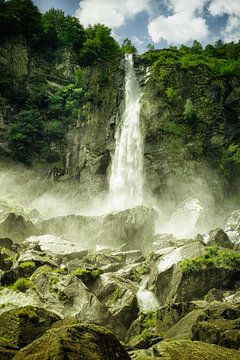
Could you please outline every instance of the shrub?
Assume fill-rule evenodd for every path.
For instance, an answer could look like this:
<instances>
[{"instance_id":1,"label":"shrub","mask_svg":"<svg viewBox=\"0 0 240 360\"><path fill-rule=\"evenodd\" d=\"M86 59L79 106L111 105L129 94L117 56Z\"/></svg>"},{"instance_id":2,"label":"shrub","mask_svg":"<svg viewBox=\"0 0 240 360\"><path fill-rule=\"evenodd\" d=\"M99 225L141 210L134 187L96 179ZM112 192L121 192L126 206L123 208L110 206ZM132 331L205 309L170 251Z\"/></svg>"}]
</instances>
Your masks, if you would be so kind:
<instances>
[{"instance_id":1,"label":"shrub","mask_svg":"<svg viewBox=\"0 0 240 360\"><path fill-rule=\"evenodd\" d=\"M25 278L20 278L10 287L14 290L16 290L22 292L26 292L31 286L31 281L29 279Z\"/></svg>"}]
</instances>

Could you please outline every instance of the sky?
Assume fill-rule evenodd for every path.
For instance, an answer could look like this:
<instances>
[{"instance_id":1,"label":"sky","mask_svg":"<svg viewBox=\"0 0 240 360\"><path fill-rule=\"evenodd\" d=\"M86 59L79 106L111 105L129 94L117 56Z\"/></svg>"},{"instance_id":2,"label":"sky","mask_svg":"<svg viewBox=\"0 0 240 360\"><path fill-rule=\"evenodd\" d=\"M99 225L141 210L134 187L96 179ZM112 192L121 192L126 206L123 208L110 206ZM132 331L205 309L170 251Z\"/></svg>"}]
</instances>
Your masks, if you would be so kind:
<instances>
[{"instance_id":1,"label":"sky","mask_svg":"<svg viewBox=\"0 0 240 360\"><path fill-rule=\"evenodd\" d=\"M157 48L161 48L171 46L178 46L182 44L190 45L193 40L197 40L203 44L213 43L219 39L221 39L226 42L238 42L240 39L240 0L79 0L33 0L42 13L51 8L61 9L67 14L78 17L80 22L84 27L98 23L104 24L111 28L114 36L120 43L127 37L132 40L139 52L145 52L148 44L152 44Z\"/></svg>"}]
</instances>

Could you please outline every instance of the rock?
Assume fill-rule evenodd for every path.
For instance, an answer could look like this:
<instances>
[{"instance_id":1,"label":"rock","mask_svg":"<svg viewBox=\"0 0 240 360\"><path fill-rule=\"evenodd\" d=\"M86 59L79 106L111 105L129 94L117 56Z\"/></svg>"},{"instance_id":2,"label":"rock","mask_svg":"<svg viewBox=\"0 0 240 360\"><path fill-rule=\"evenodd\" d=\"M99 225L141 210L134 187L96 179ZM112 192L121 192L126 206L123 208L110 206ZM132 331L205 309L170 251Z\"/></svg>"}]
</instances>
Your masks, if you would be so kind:
<instances>
[{"instance_id":1,"label":"rock","mask_svg":"<svg viewBox=\"0 0 240 360\"><path fill-rule=\"evenodd\" d=\"M7 249L9 250L13 250L14 243L11 239L7 238L0 238L0 248L2 247Z\"/></svg>"},{"instance_id":2,"label":"rock","mask_svg":"<svg viewBox=\"0 0 240 360\"><path fill-rule=\"evenodd\" d=\"M127 243L127 250L136 250L140 249L144 252L151 247L151 245L155 230L155 221L158 217L157 213L153 208L145 206L137 206L137 207L123 211L119 212L115 212L107 215L103 217L102 236L108 240L111 243L113 240L115 244L122 244Z\"/></svg>"},{"instance_id":3,"label":"rock","mask_svg":"<svg viewBox=\"0 0 240 360\"><path fill-rule=\"evenodd\" d=\"M235 211L231 213L229 217L227 218L226 223L224 228L226 232L231 231L240 231L240 210L235 210Z\"/></svg>"},{"instance_id":4,"label":"rock","mask_svg":"<svg viewBox=\"0 0 240 360\"><path fill-rule=\"evenodd\" d=\"M183 318L188 314L194 310L198 310L205 307L207 304L207 302L196 302L192 301L194 302L187 302L175 303L167 305L164 306L157 310L156 315L156 332L161 335L165 333L170 329Z\"/></svg>"},{"instance_id":5,"label":"rock","mask_svg":"<svg viewBox=\"0 0 240 360\"><path fill-rule=\"evenodd\" d=\"M58 273L46 272L40 272L37 274L32 276L32 282L41 301L47 309L60 315L61 317L74 316L80 321L87 323L92 323L100 325L103 325L113 331L119 339L124 339L125 335L125 331L123 327L116 317L113 316L106 307L99 300L93 292L91 292L89 288L85 286L81 279L73 275L63 275Z\"/></svg>"},{"instance_id":6,"label":"rock","mask_svg":"<svg viewBox=\"0 0 240 360\"><path fill-rule=\"evenodd\" d=\"M212 288L214 289L210 289L206 296L205 295L204 299L209 302L216 301L222 301L224 297L224 291L222 289L218 289Z\"/></svg>"},{"instance_id":7,"label":"rock","mask_svg":"<svg viewBox=\"0 0 240 360\"><path fill-rule=\"evenodd\" d=\"M52 268L58 268L59 266L59 261L54 256L50 254L46 254L45 252L33 250L23 250L25 251L21 251L14 268L19 268L19 267L23 269L24 265L24 263L29 262L33 262L35 263L35 267L39 267L45 265L47 265Z\"/></svg>"},{"instance_id":8,"label":"rock","mask_svg":"<svg viewBox=\"0 0 240 360\"><path fill-rule=\"evenodd\" d=\"M178 359L185 360L199 360L197 359L206 360L239 360L239 351L230 349L226 349L222 347L211 344L207 344L202 342L194 341L180 340L178 341L162 341L147 350L138 350L130 352L131 359L138 360L152 360L160 358L163 360L174 360Z\"/></svg>"},{"instance_id":9,"label":"rock","mask_svg":"<svg viewBox=\"0 0 240 360\"><path fill-rule=\"evenodd\" d=\"M214 344L225 347L236 349L240 349L240 333L239 329L240 317L240 305L236 305L224 304L220 302L214 302L210 303L198 318L194 325L192 329L192 340L205 342Z\"/></svg>"},{"instance_id":10,"label":"rock","mask_svg":"<svg viewBox=\"0 0 240 360\"><path fill-rule=\"evenodd\" d=\"M60 319L58 316L46 310L29 306L25 306L5 312L0 315L0 338L9 339L11 346L17 348L21 348L27 345L37 338L43 335L54 323Z\"/></svg>"},{"instance_id":11,"label":"rock","mask_svg":"<svg viewBox=\"0 0 240 360\"><path fill-rule=\"evenodd\" d=\"M115 360L119 359L124 360L130 360L129 356L123 347L111 332L101 327L94 325L83 325L78 324L59 327L55 327L48 331L48 332L25 348L19 351L14 358L14 360L29 360L34 358L36 360L50 359L61 360L67 359L71 360L84 359L89 360L93 359L98 360Z\"/></svg>"},{"instance_id":12,"label":"rock","mask_svg":"<svg viewBox=\"0 0 240 360\"><path fill-rule=\"evenodd\" d=\"M14 241L20 243L24 241L25 239L31 235L37 235L38 231L34 224L29 220L27 220L21 215L17 215L14 213L9 213L7 217L0 223L0 237L9 237Z\"/></svg>"},{"instance_id":13,"label":"rock","mask_svg":"<svg viewBox=\"0 0 240 360\"><path fill-rule=\"evenodd\" d=\"M220 228L216 228L216 229L210 231L209 234L209 240L207 245L210 246L214 246L216 245L225 248L233 248L233 245L229 239L228 235L224 232L224 230Z\"/></svg>"},{"instance_id":14,"label":"rock","mask_svg":"<svg viewBox=\"0 0 240 360\"><path fill-rule=\"evenodd\" d=\"M89 246L93 244L100 243L104 245L119 246L127 243L127 250L144 249L150 246L155 230L155 221L157 217L157 213L151 207L139 206L138 207L118 212L114 212L103 216L95 217L90 217L77 215L73 215L57 217L46 220L38 224L38 229L41 234L51 234L64 237L78 243Z\"/></svg>"},{"instance_id":15,"label":"rock","mask_svg":"<svg viewBox=\"0 0 240 360\"><path fill-rule=\"evenodd\" d=\"M8 270L12 267L14 259L16 258L17 254L11 250L7 249L9 248L2 247L2 249L0 246L0 269L5 271Z\"/></svg>"},{"instance_id":16,"label":"rock","mask_svg":"<svg viewBox=\"0 0 240 360\"><path fill-rule=\"evenodd\" d=\"M32 236L26 239L23 244L25 246L32 247L38 245L41 251L45 252L49 252L61 259L63 258L67 260L81 259L88 254L88 251L83 249L79 246L75 244L53 235L43 235L39 236Z\"/></svg>"},{"instance_id":17,"label":"rock","mask_svg":"<svg viewBox=\"0 0 240 360\"><path fill-rule=\"evenodd\" d=\"M137 294L138 288L134 283L129 280L124 279L116 275L112 274L104 274L96 281L95 281L91 287L91 289L96 296L120 322L124 327L127 330L135 319L136 319L139 311L136 294Z\"/></svg>"},{"instance_id":18,"label":"rock","mask_svg":"<svg viewBox=\"0 0 240 360\"><path fill-rule=\"evenodd\" d=\"M39 299L36 293L31 289L30 289L25 293L16 291L12 289L5 288L0 290L0 314L1 314L7 311L25 306L42 307L43 307L43 305Z\"/></svg>"},{"instance_id":19,"label":"rock","mask_svg":"<svg viewBox=\"0 0 240 360\"><path fill-rule=\"evenodd\" d=\"M168 301L171 299L175 299L178 295L178 286L181 280L181 272L176 265L184 259L189 259L197 257L201 255L205 250L205 246L198 242L192 242L190 243L172 250L165 255L164 255L158 260L151 269L149 281L149 289L154 291L160 304L164 305ZM190 292L185 292L186 296L185 300L193 300L186 297L191 297L191 290L189 289ZM184 299L179 299L180 301L184 301Z\"/></svg>"}]
</instances>

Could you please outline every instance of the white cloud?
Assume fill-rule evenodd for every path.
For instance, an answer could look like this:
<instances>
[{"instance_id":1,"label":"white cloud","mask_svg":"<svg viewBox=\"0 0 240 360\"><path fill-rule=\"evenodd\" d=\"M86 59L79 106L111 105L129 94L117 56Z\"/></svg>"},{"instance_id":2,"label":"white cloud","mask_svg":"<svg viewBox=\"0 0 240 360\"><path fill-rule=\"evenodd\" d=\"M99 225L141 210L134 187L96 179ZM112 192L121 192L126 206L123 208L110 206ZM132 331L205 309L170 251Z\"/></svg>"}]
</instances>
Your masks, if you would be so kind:
<instances>
[{"instance_id":1,"label":"white cloud","mask_svg":"<svg viewBox=\"0 0 240 360\"><path fill-rule=\"evenodd\" d=\"M209 0L165 0L165 3L168 7L171 10L175 13L182 12L187 12L191 13L200 12L203 10L204 6L208 1Z\"/></svg>"},{"instance_id":2,"label":"white cloud","mask_svg":"<svg viewBox=\"0 0 240 360\"><path fill-rule=\"evenodd\" d=\"M119 27L124 24L126 19L130 19L139 13L144 11L151 12L150 4L150 0L86 0L81 0L78 11L77 9L76 15L79 19L81 24L84 26L92 25L97 23L101 23L113 28Z\"/></svg>"},{"instance_id":3,"label":"white cloud","mask_svg":"<svg viewBox=\"0 0 240 360\"><path fill-rule=\"evenodd\" d=\"M209 6L209 11L211 15L216 16L221 16L225 14L232 15L239 15L240 17L240 0L213 0Z\"/></svg>"},{"instance_id":4,"label":"white cloud","mask_svg":"<svg viewBox=\"0 0 240 360\"><path fill-rule=\"evenodd\" d=\"M148 31L154 43L158 43L161 39L166 40L168 44L180 44L185 43L191 40L196 40L200 41L204 39L208 36L208 28L205 19L192 15L191 12L186 11L182 11L168 17L160 16L152 20L148 25Z\"/></svg>"},{"instance_id":5,"label":"white cloud","mask_svg":"<svg viewBox=\"0 0 240 360\"><path fill-rule=\"evenodd\" d=\"M233 15L228 18L228 19L226 27L224 31L222 31L222 35L224 39L225 42L238 42L240 38L240 17Z\"/></svg>"}]
</instances>

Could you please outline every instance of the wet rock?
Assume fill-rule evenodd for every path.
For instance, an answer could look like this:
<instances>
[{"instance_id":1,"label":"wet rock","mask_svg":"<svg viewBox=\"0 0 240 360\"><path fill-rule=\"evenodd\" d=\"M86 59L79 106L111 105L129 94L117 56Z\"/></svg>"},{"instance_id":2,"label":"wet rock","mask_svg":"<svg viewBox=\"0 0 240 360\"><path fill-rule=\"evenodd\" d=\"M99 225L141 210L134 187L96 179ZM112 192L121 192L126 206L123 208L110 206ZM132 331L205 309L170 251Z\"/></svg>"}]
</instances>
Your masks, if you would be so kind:
<instances>
[{"instance_id":1,"label":"wet rock","mask_svg":"<svg viewBox=\"0 0 240 360\"><path fill-rule=\"evenodd\" d=\"M56 321L61 320L58 316L46 310L29 306L25 306L5 312L0 315L0 337L3 338L8 339L12 347L21 348L27 345L37 338L43 335Z\"/></svg>"},{"instance_id":2,"label":"wet rock","mask_svg":"<svg viewBox=\"0 0 240 360\"><path fill-rule=\"evenodd\" d=\"M207 245L210 246L214 246L216 245L225 248L233 248L233 245L228 236L224 231L224 230L220 228L216 228L216 229L210 231L209 234L209 240Z\"/></svg>"},{"instance_id":3,"label":"wet rock","mask_svg":"<svg viewBox=\"0 0 240 360\"><path fill-rule=\"evenodd\" d=\"M22 215L17 215L14 213L9 213L7 217L0 223L0 237L9 237L14 241L20 243L24 241L25 239L31 235L37 235L38 231L36 227L30 220L26 220Z\"/></svg>"},{"instance_id":4,"label":"wet rock","mask_svg":"<svg viewBox=\"0 0 240 360\"><path fill-rule=\"evenodd\" d=\"M67 260L81 259L88 254L88 251L83 249L79 246L75 244L53 235L44 235L40 236L32 236L28 238L24 241L23 245L28 247L39 246L41 251L45 252L49 252L53 254L58 258L62 259L63 258Z\"/></svg>"},{"instance_id":5,"label":"wet rock","mask_svg":"<svg viewBox=\"0 0 240 360\"><path fill-rule=\"evenodd\" d=\"M94 359L99 360L115 360L119 359L124 360L130 360L129 356L123 347L111 332L101 327L94 325L83 325L78 324L59 327L55 327L50 330L40 338L36 340L27 347L19 351L14 358L16 360L29 360L33 358L36 360L41 360L46 358L60 360L68 359L73 360L82 358L88 360Z\"/></svg>"},{"instance_id":6,"label":"wet rock","mask_svg":"<svg viewBox=\"0 0 240 360\"><path fill-rule=\"evenodd\" d=\"M138 288L135 284L130 281L113 274L103 274L91 287L91 289L96 296L120 322L126 330L130 327L131 323L137 318L138 311L139 311L136 294L137 294Z\"/></svg>"},{"instance_id":7,"label":"wet rock","mask_svg":"<svg viewBox=\"0 0 240 360\"><path fill-rule=\"evenodd\" d=\"M1 314L7 311L25 306L44 307L37 295L32 289L30 289L26 292L25 293L17 291L12 289L6 288L0 290L0 314Z\"/></svg>"},{"instance_id":8,"label":"wet rock","mask_svg":"<svg viewBox=\"0 0 240 360\"><path fill-rule=\"evenodd\" d=\"M178 295L178 286L181 280L182 274L177 265L180 262L185 259L189 259L197 257L201 255L205 250L205 246L198 242L192 242L190 243L172 250L158 259L154 265L151 269L149 281L149 289L154 291L160 304L164 305L168 301L171 299L175 299L175 302ZM188 293L186 288L185 295L186 293L186 300L192 300L191 298L192 294L190 288ZM180 301L184 301L184 299L179 299ZM187 299L188 296L191 299Z\"/></svg>"},{"instance_id":9,"label":"wet rock","mask_svg":"<svg viewBox=\"0 0 240 360\"><path fill-rule=\"evenodd\" d=\"M220 289L218 289L212 288L214 289L210 289L206 296L205 295L204 299L209 302L216 301L222 301L224 297L224 290Z\"/></svg>"},{"instance_id":10,"label":"wet rock","mask_svg":"<svg viewBox=\"0 0 240 360\"><path fill-rule=\"evenodd\" d=\"M9 250L13 250L14 243L12 239L6 238L0 238L0 248L2 247L7 249Z\"/></svg>"},{"instance_id":11,"label":"wet rock","mask_svg":"<svg viewBox=\"0 0 240 360\"><path fill-rule=\"evenodd\" d=\"M33 262L35 263L35 267L39 267L45 265L46 265L52 268L58 268L59 266L59 261L54 256L50 254L46 254L45 252L33 250L24 250L22 251L21 251L16 263L15 268L18 268L23 269L24 267L24 263Z\"/></svg>"},{"instance_id":12,"label":"wet rock","mask_svg":"<svg viewBox=\"0 0 240 360\"><path fill-rule=\"evenodd\" d=\"M124 339L125 335L125 331L123 327L116 317L113 316L106 307L99 300L93 292L91 292L89 288L85 286L81 279L73 275L63 275L58 273L46 272L42 271L32 277L32 282L41 301L47 309L56 313L63 317L70 316L75 316L79 321L101 325L103 325L113 331L119 339Z\"/></svg>"}]
</instances>

